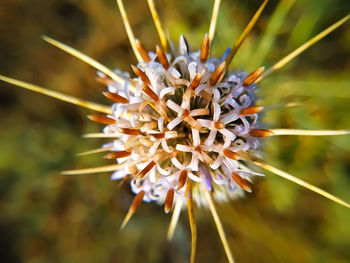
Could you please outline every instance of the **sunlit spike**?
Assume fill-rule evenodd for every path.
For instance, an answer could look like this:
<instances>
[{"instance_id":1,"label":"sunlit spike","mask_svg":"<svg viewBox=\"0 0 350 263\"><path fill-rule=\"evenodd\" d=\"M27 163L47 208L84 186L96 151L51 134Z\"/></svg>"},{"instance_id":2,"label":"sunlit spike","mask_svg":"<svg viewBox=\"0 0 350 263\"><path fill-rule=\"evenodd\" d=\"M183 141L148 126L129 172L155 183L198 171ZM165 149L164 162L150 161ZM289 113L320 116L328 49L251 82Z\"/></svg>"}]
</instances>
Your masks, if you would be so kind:
<instances>
[{"instance_id":1,"label":"sunlit spike","mask_svg":"<svg viewBox=\"0 0 350 263\"><path fill-rule=\"evenodd\" d=\"M191 83L189 87L190 88L193 90L195 90L199 85L202 78L202 74L198 73L197 72Z\"/></svg>"},{"instance_id":2,"label":"sunlit spike","mask_svg":"<svg viewBox=\"0 0 350 263\"><path fill-rule=\"evenodd\" d=\"M121 136L117 134L113 134L97 133L86 133L88 134L83 134L83 138L118 138Z\"/></svg>"},{"instance_id":3,"label":"sunlit spike","mask_svg":"<svg viewBox=\"0 0 350 263\"><path fill-rule=\"evenodd\" d=\"M259 106L252 106L250 107L245 108L241 110L240 109L240 114L243 115L247 116L250 115L256 114L261 112L264 108Z\"/></svg>"},{"instance_id":4,"label":"sunlit spike","mask_svg":"<svg viewBox=\"0 0 350 263\"><path fill-rule=\"evenodd\" d=\"M205 63L208 58L209 54L209 44L210 46L208 34L206 33L203 40L200 51L200 59L202 63Z\"/></svg>"},{"instance_id":5,"label":"sunlit spike","mask_svg":"<svg viewBox=\"0 0 350 263\"><path fill-rule=\"evenodd\" d=\"M193 194L192 196L193 190L192 183L193 183L190 179L187 184L186 190L187 196L187 207L189 219L190 226L191 232L191 252L190 263L195 263L195 259L197 240L197 232L195 216L194 211Z\"/></svg>"},{"instance_id":6,"label":"sunlit spike","mask_svg":"<svg viewBox=\"0 0 350 263\"><path fill-rule=\"evenodd\" d=\"M293 135L312 136L328 136L345 135L350 134L350 130L313 130L293 129L271 129L269 130L275 134L273 135Z\"/></svg>"},{"instance_id":7,"label":"sunlit spike","mask_svg":"<svg viewBox=\"0 0 350 263\"><path fill-rule=\"evenodd\" d=\"M180 213L181 215L182 201L178 199L175 202L175 207L174 207L172 216L169 227L167 235L167 239L170 241L172 238L177 224L179 219Z\"/></svg>"},{"instance_id":8,"label":"sunlit spike","mask_svg":"<svg viewBox=\"0 0 350 263\"><path fill-rule=\"evenodd\" d=\"M204 186L205 185L201 184L201 188L204 193L205 196L207 201L216 226L222 243L227 257L229 263L234 263L234 259L227 240L222 224L217 212L212 195Z\"/></svg>"},{"instance_id":9,"label":"sunlit spike","mask_svg":"<svg viewBox=\"0 0 350 263\"><path fill-rule=\"evenodd\" d=\"M147 166L138 173L136 177L141 179L157 164L152 160Z\"/></svg>"},{"instance_id":10,"label":"sunlit spike","mask_svg":"<svg viewBox=\"0 0 350 263\"><path fill-rule=\"evenodd\" d=\"M111 110L109 106L102 105L85 100L81 99L54 91L46 89L36 85L21 81L1 75L0 76L0 80L17 86L23 88L42 94L73 104L79 106L96 111L108 114L111 114Z\"/></svg>"},{"instance_id":11,"label":"sunlit spike","mask_svg":"<svg viewBox=\"0 0 350 263\"><path fill-rule=\"evenodd\" d=\"M149 97L155 101L158 101L159 99L158 95L153 91L150 87L143 83L142 87L142 91L149 96Z\"/></svg>"},{"instance_id":12,"label":"sunlit spike","mask_svg":"<svg viewBox=\"0 0 350 263\"><path fill-rule=\"evenodd\" d=\"M319 188L313 185L293 176L273 166L266 163L266 162L255 156L250 156L253 163L275 174L292 182L310 190L331 200L348 208L350 208L350 204Z\"/></svg>"},{"instance_id":13,"label":"sunlit spike","mask_svg":"<svg viewBox=\"0 0 350 263\"><path fill-rule=\"evenodd\" d=\"M249 135L253 137L259 138L263 138L273 136L274 134L274 132L270 130L266 129L252 129L251 131L250 129Z\"/></svg>"},{"instance_id":14,"label":"sunlit spike","mask_svg":"<svg viewBox=\"0 0 350 263\"><path fill-rule=\"evenodd\" d=\"M146 49L142 43L137 39L135 39L136 46L144 62L148 63L150 60L150 58Z\"/></svg>"},{"instance_id":15,"label":"sunlit spike","mask_svg":"<svg viewBox=\"0 0 350 263\"><path fill-rule=\"evenodd\" d=\"M119 10L121 14L125 29L127 33L131 46L136 57L139 62L143 61L142 60L142 57L138 51L134 35L128 19L122 0L116 0Z\"/></svg>"},{"instance_id":16,"label":"sunlit spike","mask_svg":"<svg viewBox=\"0 0 350 263\"><path fill-rule=\"evenodd\" d=\"M139 207L142 203L145 193L142 189L136 196L135 196L130 207L126 216L121 225L120 229L123 230L131 218L131 217Z\"/></svg>"},{"instance_id":17,"label":"sunlit spike","mask_svg":"<svg viewBox=\"0 0 350 263\"><path fill-rule=\"evenodd\" d=\"M260 81L273 72L281 68L292 60L296 57L301 53L313 45L333 31L350 19L350 14L349 14L337 22L333 24L318 34L290 53L275 64L264 73L257 81L258 82Z\"/></svg>"},{"instance_id":18,"label":"sunlit spike","mask_svg":"<svg viewBox=\"0 0 350 263\"><path fill-rule=\"evenodd\" d=\"M268 1L269 0L265 0L261 5L252 18L240 36L236 42L233 46L225 60L227 64L227 66L228 68L230 64L235 55L242 44L254 26L265 7Z\"/></svg>"},{"instance_id":19,"label":"sunlit spike","mask_svg":"<svg viewBox=\"0 0 350 263\"><path fill-rule=\"evenodd\" d=\"M103 156L103 158L108 159L115 159L127 157L131 155L131 152L129 151L115 151L111 152Z\"/></svg>"},{"instance_id":20,"label":"sunlit spike","mask_svg":"<svg viewBox=\"0 0 350 263\"><path fill-rule=\"evenodd\" d=\"M169 189L166 195L166 196L164 204L164 209L165 213L169 213L171 210L173 206L174 196L174 189L172 188L170 189Z\"/></svg>"},{"instance_id":21,"label":"sunlit spike","mask_svg":"<svg viewBox=\"0 0 350 263\"><path fill-rule=\"evenodd\" d=\"M114 147L115 146L111 146L107 147L99 148L84 152L77 154L77 156L82 156L91 154L103 152L112 150Z\"/></svg>"},{"instance_id":22,"label":"sunlit spike","mask_svg":"<svg viewBox=\"0 0 350 263\"><path fill-rule=\"evenodd\" d=\"M42 38L45 41L77 58L83 61L98 70L102 72L117 82L121 85L124 86L126 80L121 77L108 68L97 61L77 50L69 46L51 38L47 36L43 35ZM136 90L136 88L130 85L129 84L129 88L132 92Z\"/></svg>"},{"instance_id":23,"label":"sunlit spike","mask_svg":"<svg viewBox=\"0 0 350 263\"><path fill-rule=\"evenodd\" d=\"M115 124L116 122L116 120L112 118L102 115L88 115L87 117L91 120L99 123L108 125Z\"/></svg>"},{"instance_id":24,"label":"sunlit spike","mask_svg":"<svg viewBox=\"0 0 350 263\"><path fill-rule=\"evenodd\" d=\"M109 99L115 101L113 102L124 104L128 104L129 102L129 100L124 97L119 95L115 93L109 92L103 92L103 95Z\"/></svg>"},{"instance_id":25,"label":"sunlit spike","mask_svg":"<svg viewBox=\"0 0 350 263\"><path fill-rule=\"evenodd\" d=\"M121 133L134 136L140 135L144 135L143 134L140 129L132 128L120 128L120 133Z\"/></svg>"},{"instance_id":26,"label":"sunlit spike","mask_svg":"<svg viewBox=\"0 0 350 263\"><path fill-rule=\"evenodd\" d=\"M217 20L219 11L219 7L220 7L221 0L215 0L213 9L210 23L209 32L209 42L211 43L213 41L215 33Z\"/></svg>"},{"instance_id":27,"label":"sunlit spike","mask_svg":"<svg viewBox=\"0 0 350 263\"><path fill-rule=\"evenodd\" d=\"M224 149L223 152L223 154L227 157L231 159L236 160L240 159L239 154L236 154L238 153L232 151L228 149Z\"/></svg>"},{"instance_id":28,"label":"sunlit spike","mask_svg":"<svg viewBox=\"0 0 350 263\"><path fill-rule=\"evenodd\" d=\"M187 176L187 170L183 170L183 172L182 170L179 176L177 187L177 190L183 189L181 188L186 184Z\"/></svg>"},{"instance_id":29,"label":"sunlit spike","mask_svg":"<svg viewBox=\"0 0 350 263\"><path fill-rule=\"evenodd\" d=\"M232 173L232 178L239 187L246 191L250 193L252 192L252 188L251 183L247 180L243 178L238 174L236 173Z\"/></svg>"},{"instance_id":30,"label":"sunlit spike","mask_svg":"<svg viewBox=\"0 0 350 263\"><path fill-rule=\"evenodd\" d=\"M167 38L160 21L159 16L157 11L153 0L147 0L151 13L151 14L157 30L161 43L165 51L169 50L168 49Z\"/></svg>"},{"instance_id":31,"label":"sunlit spike","mask_svg":"<svg viewBox=\"0 0 350 263\"><path fill-rule=\"evenodd\" d=\"M117 170L122 168L127 164L125 163L119 163L121 164L116 164L104 166L97 167L91 168L82 169L63 171L62 174L69 175L74 175L87 174L98 173L109 172Z\"/></svg>"},{"instance_id":32,"label":"sunlit spike","mask_svg":"<svg viewBox=\"0 0 350 263\"><path fill-rule=\"evenodd\" d=\"M247 76L243 81L243 86L247 87L248 86L254 83L263 73L265 69L265 67L260 67L254 71Z\"/></svg>"},{"instance_id":33,"label":"sunlit spike","mask_svg":"<svg viewBox=\"0 0 350 263\"><path fill-rule=\"evenodd\" d=\"M151 83L147 75L139 68L137 66L131 65L133 72L134 70L135 75L137 75L145 84L150 85L151 85Z\"/></svg>"},{"instance_id":34,"label":"sunlit spike","mask_svg":"<svg viewBox=\"0 0 350 263\"><path fill-rule=\"evenodd\" d=\"M169 62L165 54L162 50L157 44L156 46L156 50L157 56L160 62L166 71L167 69L168 71L169 66Z\"/></svg>"},{"instance_id":35,"label":"sunlit spike","mask_svg":"<svg viewBox=\"0 0 350 263\"><path fill-rule=\"evenodd\" d=\"M211 86L215 86L219 80L223 75L225 73L226 63L224 60L216 69L212 75L210 79L210 84Z\"/></svg>"}]
</instances>

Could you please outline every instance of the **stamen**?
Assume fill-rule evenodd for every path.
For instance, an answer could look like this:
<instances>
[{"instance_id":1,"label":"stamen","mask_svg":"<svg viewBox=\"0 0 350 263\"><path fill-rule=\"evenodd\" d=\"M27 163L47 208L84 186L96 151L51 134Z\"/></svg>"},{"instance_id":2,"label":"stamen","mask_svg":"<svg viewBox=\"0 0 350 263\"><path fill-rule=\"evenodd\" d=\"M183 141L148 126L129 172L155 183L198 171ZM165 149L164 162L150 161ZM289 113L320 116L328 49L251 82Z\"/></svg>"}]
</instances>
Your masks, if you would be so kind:
<instances>
[{"instance_id":1,"label":"stamen","mask_svg":"<svg viewBox=\"0 0 350 263\"><path fill-rule=\"evenodd\" d=\"M141 135L145 134L139 129L133 128L120 128L120 133L121 133L134 136Z\"/></svg>"},{"instance_id":2,"label":"stamen","mask_svg":"<svg viewBox=\"0 0 350 263\"><path fill-rule=\"evenodd\" d=\"M251 193L252 191L251 183L247 180L243 178L238 174L236 173L232 173L232 177L235 182L239 187L248 192Z\"/></svg>"},{"instance_id":3,"label":"stamen","mask_svg":"<svg viewBox=\"0 0 350 263\"><path fill-rule=\"evenodd\" d=\"M202 78L202 74L198 73L197 72L194 78L193 78L192 82L189 87L190 88L193 90L195 90L199 85Z\"/></svg>"},{"instance_id":4,"label":"stamen","mask_svg":"<svg viewBox=\"0 0 350 263\"><path fill-rule=\"evenodd\" d=\"M109 99L115 101L113 102L124 104L128 104L129 102L129 100L124 97L119 95L115 93L107 92L103 92L103 95Z\"/></svg>"},{"instance_id":5,"label":"stamen","mask_svg":"<svg viewBox=\"0 0 350 263\"><path fill-rule=\"evenodd\" d=\"M114 151L112 152L107 154L103 156L103 158L110 159L114 159L123 158L131 155L131 152L129 151Z\"/></svg>"},{"instance_id":6,"label":"stamen","mask_svg":"<svg viewBox=\"0 0 350 263\"><path fill-rule=\"evenodd\" d=\"M0 80L17 86L26 89L58 99L72 104L103 113L110 114L112 113L110 107L108 106L102 105L85 100L81 99L54 91L50 90L28 83L11 78L4 76L0 75Z\"/></svg>"},{"instance_id":7,"label":"stamen","mask_svg":"<svg viewBox=\"0 0 350 263\"><path fill-rule=\"evenodd\" d=\"M127 214L124 220L121 225L121 230L124 229L124 228L130 219L131 217L139 207L142 203L143 198L144 198L145 193L143 190L139 192L134 198Z\"/></svg>"},{"instance_id":8,"label":"stamen","mask_svg":"<svg viewBox=\"0 0 350 263\"><path fill-rule=\"evenodd\" d=\"M203 40L200 51L200 59L202 63L205 63L208 58L209 54L209 41L208 34L206 33Z\"/></svg>"},{"instance_id":9,"label":"stamen","mask_svg":"<svg viewBox=\"0 0 350 263\"><path fill-rule=\"evenodd\" d=\"M263 107L257 106L252 106L241 110L240 113L242 115L248 115L246 116L256 114L262 111L263 109Z\"/></svg>"},{"instance_id":10,"label":"stamen","mask_svg":"<svg viewBox=\"0 0 350 263\"><path fill-rule=\"evenodd\" d=\"M275 135L273 131L265 129L253 129L249 132L250 136L258 138L262 138L269 137Z\"/></svg>"},{"instance_id":11,"label":"stamen","mask_svg":"<svg viewBox=\"0 0 350 263\"><path fill-rule=\"evenodd\" d=\"M168 231L167 235L167 239L170 240L172 239L177 223L178 222L181 211L182 205L182 201L179 199L177 199L175 203L175 207L174 207L172 216Z\"/></svg>"},{"instance_id":12,"label":"stamen","mask_svg":"<svg viewBox=\"0 0 350 263\"><path fill-rule=\"evenodd\" d=\"M157 164L152 160L145 168L138 173L136 177L140 179L141 179Z\"/></svg>"},{"instance_id":13,"label":"stamen","mask_svg":"<svg viewBox=\"0 0 350 263\"><path fill-rule=\"evenodd\" d=\"M165 133L154 133L150 134L150 135L157 139L163 139L165 137Z\"/></svg>"},{"instance_id":14,"label":"stamen","mask_svg":"<svg viewBox=\"0 0 350 263\"><path fill-rule=\"evenodd\" d=\"M160 62L166 71L167 69L168 71L169 66L169 62L165 54L157 44L156 46L156 50L157 56Z\"/></svg>"},{"instance_id":15,"label":"stamen","mask_svg":"<svg viewBox=\"0 0 350 263\"><path fill-rule=\"evenodd\" d=\"M237 153L232 151L228 149L224 149L223 152L223 154L227 157L231 159L236 160L240 159L240 157Z\"/></svg>"},{"instance_id":16,"label":"stamen","mask_svg":"<svg viewBox=\"0 0 350 263\"><path fill-rule=\"evenodd\" d=\"M102 115L88 115L87 117L91 120L99 123L108 125L115 124L116 122L116 120L112 118Z\"/></svg>"},{"instance_id":17,"label":"stamen","mask_svg":"<svg viewBox=\"0 0 350 263\"><path fill-rule=\"evenodd\" d=\"M146 49L144 45L137 39L135 39L135 43L138 50L144 62L148 63L150 60L150 58Z\"/></svg>"},{"instance_id":18,"label":"stamen","mask_svg":"<svg viewBox=\"0 0 350 263\"><path fill-rule=\"evenodd\" d=\"M140 69L137 66L131 65L131 67L134 72L145 84L150 85L151 85L151 83L147 75Z\"/></svg>"},{"instance_id":19,"label":"stamen","mask_svg":"<svg viewBox=\"0 0 350 263\"><path fill-rule=\"evenodd\" d=\"M157 11L153 0L147 0L151 13L153 19L162 45L165 51L166 50L168 49L167 44L167 40L166 35L162 27Z\"/></svg>"},{"instance_id":20,"label":"stamen","mask_svg":"<svg viewBox=\"0 0 350 263\"><path fill-rule=\"evenodd\" d=\"M185 184L187 179L187 170L183 170L183 172L182 170L179 176L177 187L178 192Z\"/></svg>"},{"instance_id":21,"label":"stamen","mask_svg":"<svg viewBox=\"0 0 350 263\"><path fill-rule=\"evenodd\" d=\"M219 13L219 9L221 0L215 0L210 23L209 32L209 38L210 44L213 41L215 33L216 26L218 14Z\"/></svg>"},{"instance_id":22,"label":"stamen","mask_svg":"<svg viewBox=\"0 0 350 263\"><path fill-rule=\"evenodd\" d=\"M243 81L243 86L247 87L248 86L254 83L263 73L265 69L265 67L260 67L254 71L247 76Z\"/></svg>"},{"instance_id":23,"label":"stamen","mask_svg":"<svg viewBox=\"0 0 350 263\"><path fill-rule=\"evenodd\" d=\"M216 69L212 76L211 77L210 82L210 86L212 86L212 87L216 85L219 80L223 75L225 71L226 65L226 61L223 61Z\"/></svg>"},{"instance_id":24,"label":"stamen","mask_svg":"<svg viewBox=\"0 0 350 263\"><path fill-rule=\"evenodd\" d=\"M158 101L159 99L158 95L153 91L150 87L143 83L142 87L142 91L148 95L149 97L155 101Z\"/></svg>"},{"instance_id":25,"label":"stamen","mask_svg":"<svg viewBox=\"0 0 350 263\"><path fill-rule=\"evenodd\" d=\"M164 203L164 207L165 213L169 213L171 210L173 205L174 197L174 189L172 188L170 189L169 189L166 195L165 201Z\"/></svg>"},{"instance_id":26,"label":"stamen","mask_svg":"<svg viewBox=\"0 0 350 263\"><path fill-rule=\"evenodd\" d=\"M142 57L139 52L137 48L137 47L134 35L129 22L122 0L116 0L121 14L124 25L125 28L130 42L131 46L136 57L139 62L142 61Z\"/></svg>"}]
</instances>

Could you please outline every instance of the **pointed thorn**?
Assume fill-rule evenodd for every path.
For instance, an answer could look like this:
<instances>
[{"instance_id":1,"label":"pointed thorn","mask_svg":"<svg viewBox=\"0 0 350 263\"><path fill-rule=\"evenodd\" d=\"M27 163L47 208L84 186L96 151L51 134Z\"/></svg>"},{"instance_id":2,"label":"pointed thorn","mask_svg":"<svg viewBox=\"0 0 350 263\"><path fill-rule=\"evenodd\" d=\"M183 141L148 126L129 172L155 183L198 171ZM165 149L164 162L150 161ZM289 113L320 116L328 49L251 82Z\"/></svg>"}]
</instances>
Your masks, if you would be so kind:
<instances>
[{"instance_id":1,"label":"pointed thorn","mask_svg":"<svg viewBox=\"0 0 350 263\"><path fill-rule=\"evenodd\" d=\"M200 53L200 59L202 63L205 63L208 58L209 54L209 40L208 33L206 33L201 46Z\"/></svg>"},{"instance_id":2,"label":"pointed thorn","mask_svg":"<svg viewBox=\"0 0 350 263\"><path fill-rule=\"evenodd\" d=\"M151 85L151 83L148 77L145 72L144 72L139 68L137 66L131 65L131 67L135 74L136 75L146 84L149 85Z\"/></svg>"},{"instance_id":3,"label":"pointed thorn","mask_svg":"<svg viewBox=\"0 0 350 263\"><path fill-rule=\"evenodd\" d=\"M216 69L212 76L211 75L210 84L212 87L216 85L219 80L221 79L225 72L226 66L226 61L223 61Z\"/></svg>"},{"instance_id":4,"label":"pointed thorn","mask_svg":"<svg viewBox=\"0 0 350 263\"><path fill-rule=\"evenodd\" d=\"M119 95L115 93L107 92L103 92L103 95L109 99L115 101L113 102L124 104L128 104L129 102L129 100L124 97Z\"/></svg>"},{"instance_id":5,"label":"pointed thorn","mask_svg":"<svg viewBox=\"0 0 350 263\"><path fill-rule=\"evenodd\" d=\"M169 62L166 56L166 55L158 45L156 45L156 50L157 56L160 62L166 71L167 70L169 69Z\"/></svg>"},{"instance_id":6,"label":"pointed thorn","mask_svg":"<svg viewBox=\"0 0 350 263\"><path fill-rule=\"evenodd\" d=\"M121 229L122 231L125 227L127 223L128 223L132 216L142 203L145 193L143 190L139 192L134 198L127 214L121 225Z\"/></svg>"},{"instance_id":7,"label":"pointed thorn","mask_svg":"<svg viewBox=\"0 0 350 263\"><path fill-rule=\"evenodd\" d=\"M242 115L247 116L259 113L263 110L263 107L255 106L250 106L252 107L248 107L241 110L240 113Z\"/></svg>"},{"instance_id":8,"label":"pointed thorn","mask_svg":"<svg viewBox=\"0 0 350 263\"><path fill-rule=\"evenodd\" d=\"M150 58L147 51L142 43L137 39L135 39L135 43L138 50L141 56L144 61L144 62L148 63L150 60Z\"/></svg>"},{"instance_id":9,"label":"pointed thorn","mask_svg":"<svg viewBox=\"0 0 350 263\"><path fill-rule=\"evenodd\" d=\"M112 118L102 115L88 115L87 117L91 120L99 123L109 125L117 123L115 122L117 121Z\"/></svg>"},{"instance_id":10,"label":"pointed thorn","mask_svg":"<svg viewBox=\"0 0 350 263\"><path fill-rule=\"evenodd\" d=\"M251 183L247 180L243 178L238 174L236 173L232 173L232 178L239 187L248 192L251 193L252 191Z\"/></svg>"},{"instance_id":11,"label":"pointed thorn","mask_svg":"<svg viewBox=\"0 0 350 263\"><path fill-rule=\"evenodd\" d=\"M254 71L247 76L243 81L243 86L245 86L245 87L250 85L254 83L263 73L265 69L265 67L260 67Z\"/></svg>"}]
</instances>

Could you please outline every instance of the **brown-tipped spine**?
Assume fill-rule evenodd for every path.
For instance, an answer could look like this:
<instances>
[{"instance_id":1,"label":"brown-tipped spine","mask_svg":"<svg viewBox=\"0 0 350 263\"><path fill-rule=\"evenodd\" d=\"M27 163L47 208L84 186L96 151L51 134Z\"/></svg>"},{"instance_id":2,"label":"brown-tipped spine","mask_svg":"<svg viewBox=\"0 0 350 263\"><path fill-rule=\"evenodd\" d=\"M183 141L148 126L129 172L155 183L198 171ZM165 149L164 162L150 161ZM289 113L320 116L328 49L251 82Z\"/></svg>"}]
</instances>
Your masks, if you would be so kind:
<instances>
[{"instance_id":1,"label":"brown-tipped spine","mask_svg":"<svg viewBox=\"0 0 350 263\"><path fill-rule=\"evenodd\" d=\"M142 87L142 91L152 99L152 100L157 101L159 100L159 98L157 94L148 86L143 83Z\"/></svg>"},{"instance_id":2,"label":"brown-tipped spine","mask_svg":"<svg viewBox=\"0 0 350 263\"><path fill-rule=\"evenodd\" d=\"M243 178L238 174L236 173L232 173L232 178L239 187L246 191L250 193L252 192L252 188L251 183L247 180Z\"/></svg>"},{"instance_id":3,"label":"brown-tipped spine","mask_svg":"<svg viewBox=\"0 0 350 263\"><path fill-rule=\"evenodd\" d=\"M169 66L169 62L166 56L166 55L158 45L156 45L156 50L157 56L160 62L166 71L167 69L168 71Z\"/></svg>"},{"instance_id":4,"label":"brown-tipped spine","mask_svg":"<svg viewBox=\"0 0 350 263\"><path fill-rule=\"evenodd\" d=\"M215 86L217 83L221 78L225 72L226 65L226 61L223 61L216 69L212 76L211 76L210 80L210 84L211 86Z\"/></svg>"},{"instance_id":5,"label":"brown-tipped spine","mask_svg":"<svg viewBox=\"0 0 350 263\"><path fill-rule=\"evenodd\" d=\"M102 115L88 115L87 117L91 120L99 123L109 125L117 123L115 122L117 121L112 118Z\"/></svg>"},{"instance_id":6,"label":"brown-tipped spine","mask_svg":"<svg viewBox=\"0 0 350 263\"><path fill-rule=\"evenodd\" d=\"M243 86L248 86L252 84L263 74L265 67L260 67L254 71L247 76L243 81Z\"/></svg>"},{"instance_id":7,"label":"brown-tipped spine","mask_svg":"<svg viewBox=\"0 0 350 263\"><path fill-rule=\"evenodd\" d=\"M137 136L138 135L143 135L143 134L140 129L132 128L120 128L120 133L126 134L129 135Z\"/></svg>"},{"instance_id":8,"label":"brown-tipped spine","mask_svg":"<svg viewBox=\"0 0 350 263\"><path fill-rule=\"evenodd\" d=\"M270 130L266 129L253 129L249 132L250 136L258 138L262 138L269 137L274 135L274 132Z\"/></svg>"},{"instance_id":9,"label":"brown-tipped spine","mask_svg":"<svg viewBox=\"0 0 350 263\"><path fill-rule=\"evenodd\" d=\"M138 173L136 177L140 179L141 179L157 164L152 160L147 166Z\"/></svg>"},{"instance_id":10,"label":"brown-tipped spine","mask_svg":"<svg viewBox=\"0 0 350 263\"><path fill-rule=\"evenodd\" d=\"M141 191L135 196L129 209L129 212L133 214L138 209L142 203L145 193L145 191L141 190L143 191Z\"/></svg>"},{"instance_id":11,"label":"brown-tipped spine","mask_svg":"<svg viewBox=\"0 0 350 263\"><path fill-rule=\"evenodd\" d=\"M195 90L199 85L202 78L202 74L197 73L193 79L192 82L189 87L193 90Z\"/></svg>"},{"instance_id":12,"label":"brown-tipped spine","mask_svg":"<svg viewBox=\"0 0 350 263\"><path fill-rule=\"evenodd\" d=\"M187 174L187 170L183 170L183 172L182 170L179 176L177 187L177 190L179 190L186 184L187 176L188 178Z\"/></svg>"},{"instance_id":13,"label":"brown-tipped spine","mask_svg":"<svg viewBox=\"0 0 350 263\"><path fill-rule=\"evenodd\" d=\"M148 77L145 72L144 72L139 68L137 66L131 65L133 72L134 70L135 75L136 75L147 85L151 85L151 83Z\"/></svg>"},{"instance_id":14,"label":"brown-tipped spine","mask_svg":"<svg viewBox=\"0 0 350 263\"><path fill-rule=\"evenodd\" d=\"M167 194L165 199L164 206L165 213L169 213L171 210L173 205L174 197L174 189L172 188L168 190Z\"/></svg>"},{"instance_id":15,"label":"brown-tipped spine","mask_svg":"<svg viewBox=\"0 0 350 263\"><path fill-rule=\"evenodd\" d=\"M146 49L142 43L137 39L135 39L136 46L141 56L144 61L144 62L148 63L150 60L150 58Z\"/></svg>"},{"instance_id":16,"label":"brown-tipped spine","mask_svg":"<svg viewBox=\"0 0 350 263\"><path fill-rule=\"evenodd\" d=\"M235 152L232 151L228 149L224 149L223 152L224 155L229 158L234 160L238 160L239 159L239 155Z\"/></svg>"},{"instance_id":17,"label":"brown-tipped spine","mask_svg":"<svg viewBox=\"0 0 350 263\"><path fill-rule=\"evenodd\" d=\"M107 92L103 92L103 95L109 99L115 101L113 102L124 104L128 104L129 102L129 100L124 97L119 95L115 93Z\"/></svg>"},{"instance_id":18,"label":"brown-tipped spine","mask_svg":"<svg viewBox=\"0 0 350 263\"><path fill-rule=\"evenodd\" d=\"M203 40L200 51L200 59L202 63L205 63L208 58L209 54L209 46L210 42L209 40L208 33L206 33Z\"/></svg>"},{"instance_id":19,"label":"brown-tipped spine","mask_svg":"<svg viewBox=\"0 0 350 263\"><path fill-rule=\"evenodd\" d=\"M263 107L257 106L252 106L241 110L240 113L241 115L245 115L246 116L255 114L261 112L263 109Z\"/></svg>"},{"instance_id":20,"label":"brown-tipped spine","mask_svg":"<svg viewBox=\"0 0 350 263\"><path fill-rule=\"evenodd\" d=\"M115 159L127 157L131 155L131 152L129 151L115 151L111 152L103 156L103 158L110 159Z\"/></svg>"}]
</instances>

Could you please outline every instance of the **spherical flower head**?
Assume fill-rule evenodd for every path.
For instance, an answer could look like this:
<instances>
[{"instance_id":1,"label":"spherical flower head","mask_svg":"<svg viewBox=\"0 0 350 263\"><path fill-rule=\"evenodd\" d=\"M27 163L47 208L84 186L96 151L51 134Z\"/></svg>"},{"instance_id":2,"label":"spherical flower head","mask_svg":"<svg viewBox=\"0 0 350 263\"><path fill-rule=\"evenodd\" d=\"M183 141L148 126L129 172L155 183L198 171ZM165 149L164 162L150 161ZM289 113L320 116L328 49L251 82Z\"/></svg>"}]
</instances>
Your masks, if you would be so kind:
<instances>
[{"instance_id":1,"label":"spherical flower head","mask_svg":"<svg viewBox=\"0 0 350 263\"><path fill-rule=\"evenodd\" d=\"M227 72L225 55L221 58L208 58L209 42L206 35L199 51L191 52L186 39L181 35L177 56L172 58L170 54L165 54L157 45L155 53L146 51L138 41L138 48L144 60L132 67L136 77L129 80L124 86L112 81L108 83L109 97L118 103L112 105L112 114L103 122L109 125L104 128L104 133L118 137L113 143L112 153L107 156L124 165L123 169L115 171L112 176L113 180L130 177L132 191L143 196L143 202L156 201L164 204L165 211L169 212L177 198L187 200L186 185L189 181L193 182L193 197L197 204L207 205L199 189L200 183L209 191L214 191L214 197L220 201L225 201L236 196L244 191L251 193L251 175L258 175L242 164L243 153L257 148L259 143L256 137L264 137L264 130L255 129L258 124L258 115L262 108L254 105L255 97L255 80L263 73L263 67L247 76L241 72L233 74ZM100 74L101 79L106 77Z\"/></svg>"}]
</instances>

